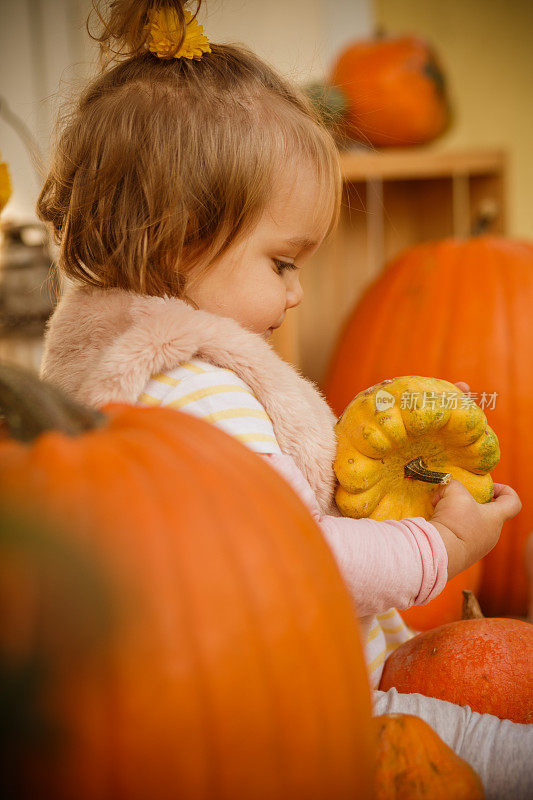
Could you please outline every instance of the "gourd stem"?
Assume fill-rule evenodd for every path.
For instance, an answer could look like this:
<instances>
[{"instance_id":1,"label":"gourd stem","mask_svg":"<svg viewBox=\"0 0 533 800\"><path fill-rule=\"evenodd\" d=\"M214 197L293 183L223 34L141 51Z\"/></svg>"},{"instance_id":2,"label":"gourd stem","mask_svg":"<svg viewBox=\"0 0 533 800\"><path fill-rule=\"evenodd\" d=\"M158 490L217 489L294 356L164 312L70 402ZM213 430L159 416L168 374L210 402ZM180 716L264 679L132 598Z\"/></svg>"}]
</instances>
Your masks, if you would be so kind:
<instances>
[{"instance_id":1,"label":"gourd stem","mask_svg":"<svg viewBox=\"0 0 533 800\"><path fill-rule=\"evenodd\" d=\"M0 367L0 437L2 428L7 428L8 436L23 442L30 442L46 431L59 431L72 436L107 425L105 414L83 405L73 400L56 387L41 380L33 373L14 365L2 363Z\"/></svg>"},{"instance_id":2,"label":"gourd stem","mask_svg":"<svg viewBox=\"0 0 533 800\"><path fill-rule=\"evenodd\" d=\"M439 484L448 484L451 478L451 473L446 473L435 471L428 469L421 456L409 461L404 467L404 475L408 478L413 478L425 482Z\"/></svg>"},{"instance_id":3,"label":"gourd stem","mask_svg":"<svg viewBox=\"0 0 533 800\"><path fill-rule=\"evenodd\" d=\"M483 235L489 231L490 227L494 220L493 216L487 214L483 214L478 216L471 228L471 237L478 237Z\"/></svg>"},{"instance_id":4,"label":"gourd stem","mask_svg":"<svg viewBox=\"0 0 533 800\"><path fill-rule=\"evenodd\" d=\"M463 593L462 619L464 620L485 618L474 593L468 590L463 590L462 595Z\"/></svg>"}]
</instances>

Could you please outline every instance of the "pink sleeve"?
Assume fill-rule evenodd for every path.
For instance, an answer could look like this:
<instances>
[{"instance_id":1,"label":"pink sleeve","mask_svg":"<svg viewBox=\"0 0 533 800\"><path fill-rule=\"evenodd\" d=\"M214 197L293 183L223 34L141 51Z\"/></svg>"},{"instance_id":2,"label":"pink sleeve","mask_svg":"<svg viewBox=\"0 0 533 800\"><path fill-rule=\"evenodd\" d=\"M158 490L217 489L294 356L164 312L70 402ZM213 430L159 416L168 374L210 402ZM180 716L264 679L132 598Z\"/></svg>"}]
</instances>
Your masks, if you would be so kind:
<instances>
[{"instance_id":1,"label":"pink sleeve","mask_svg":"<svg viewBox=\"0 0 533 800\"><path fill-rule=\"evenodd\" d=\"M303 474L288 454L268 454L263 456L291 485L308 507L322 530L331 548L361 616L380 613L391 608L406 609L412 605L426 603L441 592L447 582L447 553L437 529L422 517L415 517L398 521L392 520L381 522L369 519L357 520L340 516L322 515L313 491Z\"/></svg>"}]
</instances>

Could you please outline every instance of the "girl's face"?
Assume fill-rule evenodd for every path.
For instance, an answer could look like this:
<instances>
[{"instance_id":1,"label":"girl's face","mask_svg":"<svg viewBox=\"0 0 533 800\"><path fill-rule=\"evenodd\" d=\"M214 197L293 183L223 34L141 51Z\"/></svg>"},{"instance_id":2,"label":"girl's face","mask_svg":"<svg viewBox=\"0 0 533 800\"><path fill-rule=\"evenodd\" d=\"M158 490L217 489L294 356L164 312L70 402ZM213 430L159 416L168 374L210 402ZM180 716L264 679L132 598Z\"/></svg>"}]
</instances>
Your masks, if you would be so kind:
<instances>
[{"instance_id":1,"label":"girl's face","mask_svg":"<svg viewBox=\"0 0 533 800\"><path fill-rule=\"evenodd\" d=\"M329 222L323 218L324 210L319 208L319 187L313 170L302 163L295 174L294 169L288 169L289 174L279 178L273 188L271 201L256 226L246 238L233 245L213 263L208 273L187 292L188 297L201 309L221 316L233 318L246 328L267 337L283 322L286 312L300 303L303 295L299 274L302 264L317 250L325 235Z\"/></svg>"}]
</instances>

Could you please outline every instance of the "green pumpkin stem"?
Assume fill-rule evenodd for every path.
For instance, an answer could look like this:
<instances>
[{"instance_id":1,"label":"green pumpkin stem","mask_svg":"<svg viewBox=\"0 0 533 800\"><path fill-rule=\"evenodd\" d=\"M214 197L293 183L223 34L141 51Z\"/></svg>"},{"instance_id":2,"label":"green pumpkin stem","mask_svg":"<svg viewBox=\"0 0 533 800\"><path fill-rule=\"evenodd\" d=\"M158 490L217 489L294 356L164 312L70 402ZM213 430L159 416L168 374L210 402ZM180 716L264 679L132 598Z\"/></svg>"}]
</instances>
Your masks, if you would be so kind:
<instances>
[{"instance_id":1,"label":"green pumpkin stem","mask_svg":"<svg viewBox=\"0 0 533 800\"><path fill-rule=\"evenodd\" d=\"M446 473L435 471L428 469L421 457L417 457L409 462L404 466L404 475L408 478L413 478L425 482L439 484L447 484L451 478L451 473Z\"/></svg>"},{"instance_id":2,"label":"green pumpkin stem","mask_svg":"<svg viewBox=\"0 0 533 800\"><path fill-rule=\"evenodd\" d=\"M104 426L107 420L103 413L74 401L55 386L40 380L34 373L11 364L1 363L0 368L0 428L6 428L10 437L23 442L31 442L44 432L56 430L74 436Z\"/></svg>"},{"instance_id":3,"label":"green pumpkin stem","mask_svg":"<svg viewBox=\"0 0 533 800\"><path fill-rule=\"evenodd\" d=\"M326 126L333 127L339 124L348 111L349 102L345 93L340 87L328 85L315 81L305 85L304 90L318 114Z\"/></svg>"}]
</instances>

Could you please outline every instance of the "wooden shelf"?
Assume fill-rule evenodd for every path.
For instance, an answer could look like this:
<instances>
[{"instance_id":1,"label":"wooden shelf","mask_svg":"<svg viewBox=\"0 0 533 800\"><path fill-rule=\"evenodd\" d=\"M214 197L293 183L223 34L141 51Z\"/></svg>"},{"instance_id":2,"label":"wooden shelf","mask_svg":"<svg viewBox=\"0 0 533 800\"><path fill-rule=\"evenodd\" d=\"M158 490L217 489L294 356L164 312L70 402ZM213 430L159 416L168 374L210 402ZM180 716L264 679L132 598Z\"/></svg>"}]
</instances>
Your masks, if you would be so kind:
<instances>
[{"instance_id":1,"label":"wooden shelf","mask_svg":"<svg viewBox=\"0 0 533 800\"><path fill-rule=\"evenodd\" d=\"M420 242L455 236L468 237L482 218L489 233L505 233L505 185L507 166L506 152L496 149L452 152L425 147L375 151L354 150L341 152L341 166L344 182L341 216L337 230L306 265L301 274L305 297L302 305L288 314L284 324L273 336L272 343L280 355L318 383L322 384L330 357L344 323L362 293L384 268L386 263L404 249Z\"/></svg>"},{"instance_id":2,"label":"wooden shelf","mask_svg":"<svg viewBox=\"0 0 533 800\"><path fill-rule=\"evenodd\" d=\"M403 148L378 152L357 150L342 152L341 157L341 165L344 181L358 181L371 179L392 180L410 180L446 177L453 175L478 175L498 173L505 169L505 152L501 150L470 150L458 152L429 149L407 150Z\"/></svg>"}]
</instances>

